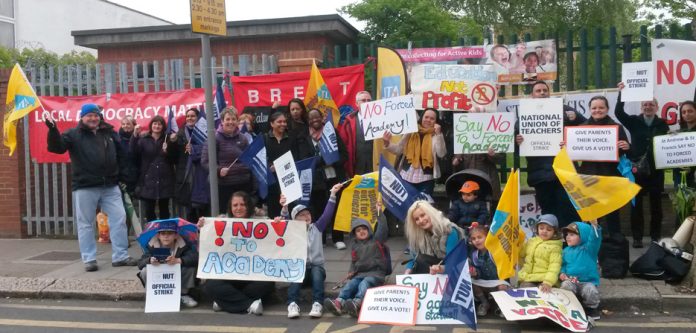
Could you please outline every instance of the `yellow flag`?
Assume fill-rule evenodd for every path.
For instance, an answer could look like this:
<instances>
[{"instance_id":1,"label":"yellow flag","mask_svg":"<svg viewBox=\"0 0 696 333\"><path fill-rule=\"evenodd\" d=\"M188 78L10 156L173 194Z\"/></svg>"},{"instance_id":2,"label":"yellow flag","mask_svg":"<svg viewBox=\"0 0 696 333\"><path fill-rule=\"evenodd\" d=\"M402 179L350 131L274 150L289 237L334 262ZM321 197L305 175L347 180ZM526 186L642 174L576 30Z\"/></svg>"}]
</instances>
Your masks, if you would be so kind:
<instances>
[{"instance_id":1,"label":"yellow flag","mask_svg":"<svg viewBox=\"0 0 696 333\"><path fill-rule=\"evenodd\" d=\"M304 102L308 110L314 108L318 109L326 116L330 114L333 123L336 128L340 119L340 114L338 108L333 100L325 82L324 81L318 68L314 62L313 62Z\"/></svg>"},{"instance_id":2,"label":"yellow flag","mask_svg":"<svg viewBox=\"0 0 696 333\"><path fill-rule=\"evenodd\" d=\"M518 170L514 170L510 175L503 191L492 221L489 233L484 244L491 254L496 265L499 279L503 280L512 277L515 273L515 269L519 257L519 253L525 239L525 235L520 226L519 221L519 181Z\"/></svg>"},{"instance_id":3,"label":"yellow flag","mask_svg":"<svg viewBox=\"0 0 696 333\"><path fill-rule=\"evenodd\" d=\"M393 49L385 47L378 47L377 52L377 100L405 95L407 94L407 77L405 67L401 56ZM384 148L382 140L373 140L373 170L379 170L379 164L380 156L384 155L391 165L395 165L396 156L392 154L383 154ZM393 135L390 141L393 144L397 144L402 136L400 135Z\"/></svg>"},{"instance_id":4,"label":"yellow flag","mask_svg":"<svg viewBox=\"0 0 696 333\"><path fill-rule=\"evenodd\" d=\"M17 121L37 108L41 105L37 96L27 79L19 64L16 64L12 70L8 84L6 103L6 112L3 118L3 144L10 149L10 157L16 148L16 129Z\"/></svg>"},{"instance_id":5,"label":"yellow flag","mask_svg":"<svg viewBox=\"0 0 696 333\"><path fill-rule=\"evenodd\" d=\"M374 172L362 175L355 175L349 185L343 190L336 215L336 219L334 225L334 230L350 232L351 222L352 218L356 217L364 219L368 221L372 224L377 215L376 208L376 203L378 199L378 172Z\"/></svg>"},{"instance_id":6,"label":"yellow flag","mask_svg":"<svg viewBox=\"0 0 696 333\"><path fill-rule=\"evenodd\" d=\"M601 176L578 174L567 153L564 147L555 158L553 164L553 168L559 180L564 187L569 196L572 203L583 221L589 221L597 219L606 215L622 207L627 203L640 191L640 187L626 178L622 177L608 176Z\"/></svg>"}]
</instances>

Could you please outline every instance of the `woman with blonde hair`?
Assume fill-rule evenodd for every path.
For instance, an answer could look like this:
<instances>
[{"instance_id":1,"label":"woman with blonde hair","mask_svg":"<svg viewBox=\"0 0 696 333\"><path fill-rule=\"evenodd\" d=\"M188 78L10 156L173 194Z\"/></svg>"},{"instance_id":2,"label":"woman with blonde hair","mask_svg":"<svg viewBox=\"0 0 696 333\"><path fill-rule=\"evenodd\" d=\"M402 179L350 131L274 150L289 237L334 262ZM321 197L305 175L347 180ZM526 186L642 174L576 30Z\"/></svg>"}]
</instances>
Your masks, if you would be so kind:
<instances>
[{"instance_id":1,"label":"woman with blonde hair","mask_svg":"<svg viewBox=\"0 0 696 333\"><path fill-rule=\"evenodd\" d=\"M428 273L433 274L444 273L444 266L442 262L445 257L465 236L464 231L445 217L443 213L435 208L428 201L418 200L409 209L407 213L406 224L406 235L411 253L414 257L407 265L405 274L423 274Z\"/></svg>"}]
</instances>

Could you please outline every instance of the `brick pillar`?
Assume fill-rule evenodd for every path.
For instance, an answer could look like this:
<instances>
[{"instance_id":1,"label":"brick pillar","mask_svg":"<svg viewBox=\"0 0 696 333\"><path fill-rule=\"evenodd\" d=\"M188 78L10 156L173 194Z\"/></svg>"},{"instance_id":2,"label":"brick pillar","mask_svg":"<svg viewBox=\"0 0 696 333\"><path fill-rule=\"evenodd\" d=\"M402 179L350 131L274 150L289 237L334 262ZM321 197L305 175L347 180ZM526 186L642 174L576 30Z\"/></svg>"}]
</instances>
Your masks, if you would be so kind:
<instances>
[{"instance_id":1,"label":"brick pillar","mask_svg":"<svg viewBox=\"0 0 696 333\"><path fill-rule=\"evenodd\" d=\"M17 139L17 146L13 155L9 157L9 149L3 145L0 146L0 238L19 238L26 237L26 226L21 222L22 214L22 207L24 204L24 147L22 126L22 121L18 122ZM2 69L0 72L0 101L4 102L6 98L7 86L11 69ZM2 121L0 127L3 127Z\"/></svg>"}]
</instances>

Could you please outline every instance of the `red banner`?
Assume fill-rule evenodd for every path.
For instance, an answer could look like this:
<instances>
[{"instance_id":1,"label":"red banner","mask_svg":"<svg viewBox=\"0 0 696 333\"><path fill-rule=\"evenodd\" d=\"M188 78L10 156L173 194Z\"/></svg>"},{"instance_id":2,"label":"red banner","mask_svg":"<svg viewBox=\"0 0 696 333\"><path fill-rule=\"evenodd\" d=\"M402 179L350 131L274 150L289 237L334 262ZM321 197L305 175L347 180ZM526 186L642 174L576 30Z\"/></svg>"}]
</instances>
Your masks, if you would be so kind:
<instances>
[{"instance_id":1,"label":"red banner","mask_svg":"<svg viewBox=\"0 0 696 333\"><path fill-rule=\"evenodd\" d=\"M85 96L68 97L50 96L41 96L40 99L45 109L56 122L61 133L78 125L81 106L86 103L94 103L104 107L103 115L106 122L114 126L117 131L120 127L120 120L128 115L132 116L143 129L147 129L151 118L157 115L168 118L169 110L175 110L175 116L184 115L186 110L192 107L202 108L204 101L204 89L189 89L189 90L149 93L137 93ZM69 154L54 154L47 151L47 136L48 130L43 121L41 110L37 110L29 114L30 138L30 150L32 159L39 163L69 163Z\"/></svg>"},{"instance_id":2,"label":"red banner","mask_svg":"<svg viewBox=\"0 0 696 333\"><path fill-rule=\"evenodd\" d=\"M271 106L277 100L283 105L293 98L304 99L309 78L310 71L302 72L236 77L232 77L232 84L234 95L235 105L240 112L244 111L245 107ZM357 65L338 68L319 70L337 106L347 105L354 106L356 94L364 89L364 65Z\"/></svg>"}]
</instances>

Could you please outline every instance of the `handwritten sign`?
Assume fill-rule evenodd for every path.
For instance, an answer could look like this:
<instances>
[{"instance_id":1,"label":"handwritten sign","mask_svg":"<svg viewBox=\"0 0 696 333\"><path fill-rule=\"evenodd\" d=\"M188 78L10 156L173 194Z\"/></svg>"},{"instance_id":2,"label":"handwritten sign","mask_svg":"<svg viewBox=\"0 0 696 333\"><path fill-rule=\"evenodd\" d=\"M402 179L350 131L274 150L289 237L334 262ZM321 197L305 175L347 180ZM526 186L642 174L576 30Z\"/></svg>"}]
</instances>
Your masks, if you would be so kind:
<instances>
[{"instance_id":1,"label":"handwritten sign","mask_svg":"<svg viewBox=\"0 0 696 333\"><path fill-rule=\"evenodd\" d=\"M147 265L147 276L145 313L166 312L180 312L181 283L181 269L180 264L171 265L165 264L159 265Z\"/></svg>"},{"instance_id":2,"label":"handwritten sign","mask_svg":"<svg viewBox=\"0 0 696 333\"><path fill-rule=\"evenodd\" d=\"M685 132L672 135L657 136L653 138L655 165L657 169L674 168L683 167L696 166L696 132Z\"/></svg>"},{"instance_id":3,"label":"handwritten sign","mask_svg":"<svg viewBox=\"0 0 696 333\"><path fill-rule=\"evenodd\" d=\"M440 314L440 305L447 282L447 275L443 274L432 275L430 274L414 274L410 275L396 275L396 285L410 286L418 288L417 312L416 324L428 325L437 324L463 324L463 322L455 319L444 317Z\"/></svg>"},{"instance_id":4,"label":"handwritten sign","mask_svg":"<svg viewBox=\"0 0 696 333\"><path fill-rule=\"evenodd\" d=\"M264 219L205 218L205 224L200 231L200 247L197 277L207 279L246 280L292 282L302 281L304 277L307 254L307 238L306 223L298 221L276 221Z\"/></svg>"},{"instance_id":5,"label":"handwritten sign","mask_svg":"<svg viewBox=\"0 0 696 333\"><path fill-rule=\"evenodd\" d=\"M302 198L302 186L299 175L291 151L290 150L275 160L273 162L282 194L284 194L288 203L292 202L298 199Z\"/></svg>"},{"instance_id":6,"label":"handwritten sign","mask_svg":"<svg viewBox=\"0 0 696 333\"><path fill-rule=\"evenodd\" d=\"M362 302L358 323L375 324L381 324L405 326L409 325L411 326L416 324L416 302L418 295L418 288L405 286L391 285L372 288L368 289Z\"/></svg>"},{"instance_id":7,"label":"handwritten sign","mask_svg":"<svg viewBox=\"0 0 696 333\"><path fill-rule=\"evenodd\" d=\"M528 320L540 318L547 318L555 322L561 326L573 332L586 332L588 329L588 321L583 309L576 297L572 292L566 290L553 288L551 293L542 293L536 288L522 288L503 291L491 292L491 294L500 308L506 319L511 321L520 320Z\"/></svg>"},{"instance_id":8,"label":"handwritten sign","mask_svg":"<svg viewBox=\"0 0 696 333\"><path fill-rule=\"evenodd\" d=\"M618 125L606 126L596 126L588 125L586 126L573 126L565 128L565 143L567 147L568 154L573 161L599 161L614 162L618 161Z\"/></svg>"},{"instance_id":9,"label":"handwritten sign","mask_svg":"<svg viewBox=\"0 0 696 333\"><path fill-rule=\"evenodd\" d=\"M477 111L495 112L497 103L496 72L491 65L456 65L420 64L413 67L410 75L412 92L414 97L414 104L417 109L424 109L430 107L443 111L468 111L482 109Z\"/></svg>"},{"instance_id":10,"label":"handwritten sign","mask_svg":"<svg viewBox=\"0 0 696 333\"><path fill-rule=\"evenodd\" d=\"M416 111L414 105L413 96L407 95L379 100L361 104L359 115L366 141L382 138L383 133L388 131L396 135L418 132L418 127Z\"/></svg>"},{"instance_id":11,"label":"handwritten sign","mask_svg":"<svg viewBox=\"0 0 696 333\"><path fill-rule=\"evenodd\" d=\"M539 98L535 99L524 99L520 100L519 111L519 133L525 138L520 146L520 156L555 156L560 150L560 143L563 139L563 101L559 98Z\"/></svg>"},{"instance_id":12,"label":"handwritten sign","mask_svg":"<svg viewBox=\"0 0 696 333\"><path fill-rule=\"evenodd\" d=\"M454 115L453 126L454 150L454 154L487 153L489 148L493 148L494 151L498 153L514 152L514 135L515 115L512 113L459 113Z\"/></svg>"},{"instance_id":13,"label":"handwritten sign","mask_svg":"<svg viewBox=\"0 0 696 333\"><path fill-rule=\"evenodd\" d=\"M519 196L520 213L519 216L520 221L520 225L526 236L526 240L532 238L534 233L536 223L539 219L541 215L541 207L537 202L534 194L525 194Z\"/></svg>"},{"instance_id":14,"label":"handwritten sign","mask_svg":"<svg viewBox=\"0 0 696 333\"><path fill-rule=\"evenodd\" d=\"M638 62L634 63L622 63L622 81L624 82L625 86L621 93L622 102L653 100L653 94L654 82L653 63L651 62Z\"/></svg>"}]
</instances>

